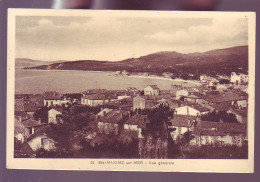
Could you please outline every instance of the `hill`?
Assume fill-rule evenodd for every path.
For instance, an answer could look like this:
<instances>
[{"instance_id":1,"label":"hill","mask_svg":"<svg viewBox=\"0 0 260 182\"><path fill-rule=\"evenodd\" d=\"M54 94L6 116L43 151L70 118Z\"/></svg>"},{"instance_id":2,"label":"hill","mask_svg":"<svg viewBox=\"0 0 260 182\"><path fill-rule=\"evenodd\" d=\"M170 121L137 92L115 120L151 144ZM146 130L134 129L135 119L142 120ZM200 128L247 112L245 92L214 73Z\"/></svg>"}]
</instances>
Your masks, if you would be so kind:
<instances>
[{"instance_id":1,"label":"hill","mask_svg":"<svg viewBox=\"0 0 260 182\"><path fill-rule=\"evenodd\" d=\"M24 58L16 58L15 60L15 64L16 68L22 68L35 67L43 65L47 65L57 63L66 62L68 62L63 60L55 61L48 62L46 61L35 60Z\"/></svg>"},{"instance_id":2,"label":"hill","mask_svg":"<svg viewBox=\"0 0 260 182\"><path fill-rule=\"evenodd\" d=\"M195 75L197 77L201 74L206 74L210 75L223 74L229 75L231 72L235 71L236 72L247 73L248 67L248 46L238 46L240 47L235 47L223 49L219 49L200 53L184 54L173 51L159 52L151 54L137 58L130 58L125 60L114 62L105 61L85 60L75 61L56 63L48 65L32 66L31 69L50 69L73 70L84 70L107 71L121 71L125 70L129 72L147 72L155 74L160 75L165 72L171 72L176 76Z\"/></svg>"},{"instance_id":3,"label":"hill","mask_svg":"<svg viewBox=\"0 0 260 182\"><path fill-rule=\"evenodd\" d=\"M43 65L49 64L48 63L48 62L36 60L29 59L23 58L16 58L15 63L15 67L17 68L32 67Z\"/></svg>"}]
</instances>

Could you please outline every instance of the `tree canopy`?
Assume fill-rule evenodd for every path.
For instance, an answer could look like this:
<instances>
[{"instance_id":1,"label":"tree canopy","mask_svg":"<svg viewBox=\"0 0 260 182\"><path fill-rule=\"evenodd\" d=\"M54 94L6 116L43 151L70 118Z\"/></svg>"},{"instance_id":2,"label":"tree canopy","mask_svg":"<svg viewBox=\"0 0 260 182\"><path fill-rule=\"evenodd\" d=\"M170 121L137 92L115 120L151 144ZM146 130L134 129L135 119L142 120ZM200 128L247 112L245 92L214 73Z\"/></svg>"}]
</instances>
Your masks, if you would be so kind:
<instances>
[{"instance_id":1,"label":"tree canopy","mask_svg":"<svg viewBox=\"0 0 260 182\"><path fill-rule=\"evenodd\" d=\"M221 122L220 121L231 123L236 123L239 121L235 118L237 117L232 113L227 113L227 111L220 111L218 112L215 111L211 112L201 116L201 119L205 121Z\"/></svg>"}]
</instances>

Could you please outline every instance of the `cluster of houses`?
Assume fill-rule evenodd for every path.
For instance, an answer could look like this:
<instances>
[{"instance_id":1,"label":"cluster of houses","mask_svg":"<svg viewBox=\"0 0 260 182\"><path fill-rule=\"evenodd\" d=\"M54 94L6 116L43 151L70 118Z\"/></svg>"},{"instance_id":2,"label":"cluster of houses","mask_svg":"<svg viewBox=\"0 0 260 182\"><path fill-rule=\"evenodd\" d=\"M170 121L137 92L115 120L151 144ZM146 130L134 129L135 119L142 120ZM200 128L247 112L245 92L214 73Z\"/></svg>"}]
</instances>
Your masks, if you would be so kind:
<instances>
[{"instance_id":1,"label":"cluster of houses","mask_svg":"<svg viewBox=\"0 0 260 182\"><path fill-rule=\"evenodd\" d=\"M14 132L15 140L23 144L17 153L35 154L35 152L41 148L48 150L55 150L56 141L49 135L51 131L49 124L62 124L63 108L71 104L85 105L91 107L102 106L100 112L95 115L95 123L97 127L97 132L107 134L114 133L116 136L122 132L127 132L137 139L144 138L142 132L150 122L147 115L142 114L142 110L155 108L161 105L167 106L174 111L173 117L169 118L168 126L171 130L170 134L173 140L178 140L185 132L190 131L194 137L190 142L190 145L220 144L225 145L229 144L241 146L247 138L247 117L248 97L247 93L240 89L221 89L212 91L211 87L211 83L217 86L217 82L209 77L201 75L201 80L212 80L206 85L202 84L196 87L187 87L180 85L171 85L168 90L162 90L156 85L149 85L141 91L131 86L125 90L117 90L91 89L79 94L78 97L72 97L55 92L45 92L43 95L39 94L21 94L15 96L15 128ZM234 114L238 122L237 123L204 121L200 117L212 111L226 111ZM42 122L41 119L36 120L34 114L36 112L44 106L48 106L48 122ZM232 76L238 76L231 74L231 82L238 83L247 81L243 74L239 81L232 80ZM90 138L96 137L92 133ZM115 106L112 110L110 106Z\"/></svg>"},{"instance_id":2,"label":"cluster of houses","mask_svg":"<svg viewBox=\"0 0 260 182\"><path fill-rule=\"evenodd\" d=\"M47 150L51 150L55 148L55 142L52 138L48 137L46 131L50 129L49 125L50 123L57 124L62 120L58 117L62 115L62 108L50 108L48 111L48 122L42 122L40 117L36 120L34 115L37 111L45 106L59 105L60 106L67 103L71 102L65 98L60 94L56 92L45 92L43 95L39 94L23 94L15 95L15 104L14 127L14 132L15 142L19 142L23 144L21 149L20 147L17 152L19 156L25 153L29 155L34 155L36 151L42 148Z\"/></svg>"}]
</instances>

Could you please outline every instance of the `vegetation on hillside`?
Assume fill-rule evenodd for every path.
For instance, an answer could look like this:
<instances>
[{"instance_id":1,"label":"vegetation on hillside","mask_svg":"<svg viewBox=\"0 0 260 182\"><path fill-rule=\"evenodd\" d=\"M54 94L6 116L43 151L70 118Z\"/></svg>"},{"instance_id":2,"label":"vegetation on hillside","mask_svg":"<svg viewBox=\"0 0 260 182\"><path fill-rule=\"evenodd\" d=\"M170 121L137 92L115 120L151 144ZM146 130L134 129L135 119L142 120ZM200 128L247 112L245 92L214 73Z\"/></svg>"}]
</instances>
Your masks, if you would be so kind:
<instances>
[{"instance_id":1,"label":"vegetation on hillside","mask_svg":"<svg viewBox=\"0 0 260 182\"><path fill-rule=\"evenodd\" d=\"M199 79L200 74L206 74L210 76L214 76L218 74L228 75L232 72L244 73L247 74L248 72L248 46L240 46L231 48L215 50L202 53L186 54L177 53L173 51L171 52L161 52L148 55L137 58L131 58L121 61L114 62L104 61L87 60L75 61L56 63L48 65L44 65L31 67L26 67L29 69L50 69L73 70L81 70L104 71L121 71L125 70L131 73L144 73L155 74L161 76L163 73L168 72L173 74L172 78L179 77L185 79Z\"/></svg>"}]
</instances>

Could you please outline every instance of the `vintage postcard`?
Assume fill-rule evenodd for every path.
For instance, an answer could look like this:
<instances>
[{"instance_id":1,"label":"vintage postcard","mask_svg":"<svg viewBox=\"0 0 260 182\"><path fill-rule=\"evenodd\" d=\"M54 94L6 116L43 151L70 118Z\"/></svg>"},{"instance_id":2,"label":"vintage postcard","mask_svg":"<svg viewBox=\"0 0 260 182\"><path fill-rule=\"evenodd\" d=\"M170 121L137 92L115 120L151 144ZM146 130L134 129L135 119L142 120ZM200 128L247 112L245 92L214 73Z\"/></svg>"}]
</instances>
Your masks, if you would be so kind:
<instances>
[{"instance_id":1,"label":"vintage postcard","mask_svg":"<svg viewBox=\"0 0 260 182\"><path fill-rule=\"evenodd\" d=\"M254 173L254 130L255 84L255 12L195 12L78 10L8 9L8 53L7 142L7 168L14 169L123 171L197 172Z\"/></svg>"}]
</instances>

